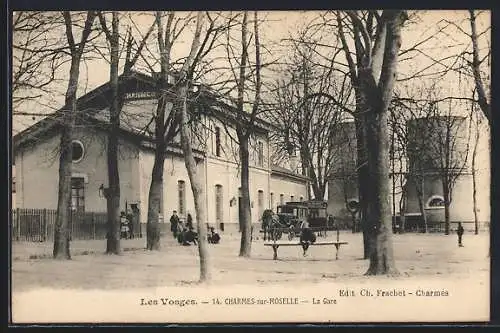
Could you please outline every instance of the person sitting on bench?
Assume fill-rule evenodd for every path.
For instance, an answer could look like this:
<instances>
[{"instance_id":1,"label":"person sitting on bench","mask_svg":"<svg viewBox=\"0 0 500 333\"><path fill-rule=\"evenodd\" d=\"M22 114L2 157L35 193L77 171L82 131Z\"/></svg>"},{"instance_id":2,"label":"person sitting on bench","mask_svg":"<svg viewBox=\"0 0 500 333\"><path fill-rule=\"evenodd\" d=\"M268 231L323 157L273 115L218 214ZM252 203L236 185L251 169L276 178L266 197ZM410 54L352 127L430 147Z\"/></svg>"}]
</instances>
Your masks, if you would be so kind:
<instances>
[{"instance_id":1,"label":"person sitting on bench","mask_svg":"<svg viewBox=\"0 0 500 333\"><path fill-rule=\"evenodd\" d=\"M300 243L302 246L303 250L303 254L304 258L307 254L307 251L309 247L309 245L315 243L316 239L316 236L309 227L309 225L307 221L303 221L301 225Z\"/></svg>"},{"instance_id":2,"label":"person sitting on bench","mask_svg":"<svg viewBox=\"0 0 500 333\"><path fill-rule=\"evenodd\" d=\"M214 231L214 227L210 227L210 232L208 236L208 243L213 244L218 244L220 241L220 235L216 232Z\"/></svg>"}]
</instances>

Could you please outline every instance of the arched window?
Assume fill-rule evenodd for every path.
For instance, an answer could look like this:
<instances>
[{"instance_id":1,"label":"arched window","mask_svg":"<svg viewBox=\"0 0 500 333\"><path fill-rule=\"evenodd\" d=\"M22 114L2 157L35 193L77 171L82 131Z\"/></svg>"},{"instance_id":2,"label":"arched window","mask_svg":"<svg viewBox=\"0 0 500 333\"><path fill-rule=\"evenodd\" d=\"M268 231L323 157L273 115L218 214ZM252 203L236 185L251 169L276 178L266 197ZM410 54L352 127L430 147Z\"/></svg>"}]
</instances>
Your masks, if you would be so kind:
<instances>
[{"instance_id":1,"label":"arched window","mask_svg":"<svg viewBox=\"0 0 500 333\"><path fill-rule=\"evenodd\" d=\"M428 200L426 204L426 208L431 209L439 209L444 208L445 204L444 198L442 196L438 195L432 195Z\"/></svg>"},{"instance_id":2,"label":"arched window","mask_svg":"<svg viewBox=\"0 0 500 333\"><path fill-rule=\"evenodd\" d=\"M72 143L72 159L73 163L77 163L81 161L83 159L85 150L84 151L84 146L82 142L78 140L73 140Z\"/></svg>"},{"instance_id":3,"label":"arched window","mask_svg":"<svg viewBox=\"0 0 500 333\"><path fill-rule=\"evenodd\" d=\"M290 201L293 202L294 202L294 195L291 195L290 197Z\"/></svg>"},{"instance_id":4,"label":"arched window","mask_svg":"<svg viewBox=\"0 0 500 333\"><path fill-rule=\"evenodd\" d=\"M179 180L178 183L178 212L181 216L185 215L186 205L186 198L185 181L181 180Z\"/></svg>"}]
</instances>

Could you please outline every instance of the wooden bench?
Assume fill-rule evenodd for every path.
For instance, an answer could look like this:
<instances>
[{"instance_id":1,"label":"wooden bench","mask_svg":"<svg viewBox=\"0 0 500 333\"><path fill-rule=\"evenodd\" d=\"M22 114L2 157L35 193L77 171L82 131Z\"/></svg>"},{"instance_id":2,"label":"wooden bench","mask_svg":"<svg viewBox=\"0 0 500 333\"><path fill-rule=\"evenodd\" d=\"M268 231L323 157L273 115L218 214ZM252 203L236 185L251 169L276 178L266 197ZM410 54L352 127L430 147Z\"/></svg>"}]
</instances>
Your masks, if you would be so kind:
<instances>
[{"instance_id":1,"label":"wooden bench","mask_svg":"<svg viewBox=\"0 0 500 333\"><path fill-rule=\"evenodd\" d=\"M264 246L268 246L272 247L274 254L272 259L277 260L277 251L280 246L298 246L302 247L302 243L283 243L285 242L279 243L276 242L272 243L264 243ZM334 242L318 242L311 244L308 245L311 246L323 246L334 245L336 249L336 260L338 260L338 252L341 245L345 245L349 243L347 242L343 242L338 241Z\"/></svg>"}]
</instances>

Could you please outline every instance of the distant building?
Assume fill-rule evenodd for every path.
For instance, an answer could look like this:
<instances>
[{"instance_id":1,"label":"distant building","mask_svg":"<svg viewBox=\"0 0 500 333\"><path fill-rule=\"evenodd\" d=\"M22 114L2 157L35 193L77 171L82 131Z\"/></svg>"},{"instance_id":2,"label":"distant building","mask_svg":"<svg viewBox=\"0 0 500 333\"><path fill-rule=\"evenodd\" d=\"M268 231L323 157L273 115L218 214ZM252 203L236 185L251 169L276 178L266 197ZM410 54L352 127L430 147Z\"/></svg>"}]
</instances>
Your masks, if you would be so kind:
<instances>
[{"instance_id":1,"label":"distant building","mask_svg":"<svg viewBox=\"0 0 500 333\"><path fill-rule=\"evenodd\" d=\"M465 222L468 229L473 229L474 216L473 197L473 184L471 164L472 156L472 148L474 140L469 129L469 122L466 117L450 116L438 116L410 120L407 125L408 139L408 170L406 186L407 191L405 215L410 216L422 216L419 204L419 196L423 203L424 210L428 223L445 221L443 181L450 180L451 195L450 210L450 221L454 224L458 222ZM489 200L484 200L485 194L489 192L489 187L478 188L478 220L483 226L489 223Z\"/></svg>"},{"instance_id":2,"label":"distant building","mask_svg":"<svg viewBox=\"0 0 500 333\"><path fill-rule=\"evenodd\" d=\"M343 122L336 125L335 136L331 138L336 144L337 148L330 175L328 179L328 205L327 212L337 218L351 220L351 212L347 209L348 205L359 205L358 179L356 170L357 154L357 150L355 122Z\"/></svg>"},{"instance_id":3,"label":"distant building","mask_svg":"<svg viewBox=\"0 0 500 333\"><path fill-rule=\"evenodd\" d=\"M239 218L240 179L238 147L229 135L236 137L231 106L219 100L215 103L205 105L207 111L197 120L196 136L193 140L195 158L204 182L209 223L219 228L228 227L237 229ZM135 72L132 76L120 80L126 101L122 112L119 139L119 164L121 195L121 210L136 204L140 211L140 222L145 223L147 219L148 195L154 158L154 144L152 138L154 127L152 119L156 107L155 82L150 76ZM72 209L82 211L105 212L107 203L103 197L100 188L108 186L106 148L107 136L106 127L109 117L108 102L110 95L109 85L105 84L78 99L78 114L73 143L72 186ZM14 136L14 152L17 171L15 206L19 208L39 208L56 209L58 192L58 152L62 111L59 111ZM269 157L269 132L273 126L258 119L255 134L250 143L250 196L253 222L258 223L264 209L275 209L281 200L289 201L293 198L307 197L308 179L289 170L271 165ZM167 222L174 209L184 219L189 212L196 218L190 183L177 136L168 147L164 168L163 220Z\"/></svg>"},{"instance_id":4,"label":"distant building","mask_svg":"<svg viewBox=\"0 0 500 333\"><path fill-rule=\"evenodd\" d=\"M450 172L454 181L450 209L450 220L453 226L458 222L463 222L469 230L474 228L473 188L471 167L472 149L474 140L470 135L468 119L463 117L444 117L415 118L407 123L407 145L406 149L407 165L403 165L403 192L399 183L394 193L390 194L389 203L395 202L395 215L405 214L407 222L412 221L417 224L422 220L419 204L419 192L423 202L425 214L429 223L444 222L444 196L442 182L442 172ZM334 162L328 183L328 213L339 219L349 219L351 215L347 207L359 203L358 181L356 169L357 154L355 122L345 122L338 125L332 140L337 143L338 157ZM488 228L490 217L489 184L488 179L489 165L484 165L484 158L478 156L478 162L477 190L478 202L477 213L479 222L482 228ZM406 194L402 213L400 209L401 193ZM392 193L392 181L395 175L391 173L389 183ZM478 155L484 156L485 149Z\"/></svg>"}]
</instances>

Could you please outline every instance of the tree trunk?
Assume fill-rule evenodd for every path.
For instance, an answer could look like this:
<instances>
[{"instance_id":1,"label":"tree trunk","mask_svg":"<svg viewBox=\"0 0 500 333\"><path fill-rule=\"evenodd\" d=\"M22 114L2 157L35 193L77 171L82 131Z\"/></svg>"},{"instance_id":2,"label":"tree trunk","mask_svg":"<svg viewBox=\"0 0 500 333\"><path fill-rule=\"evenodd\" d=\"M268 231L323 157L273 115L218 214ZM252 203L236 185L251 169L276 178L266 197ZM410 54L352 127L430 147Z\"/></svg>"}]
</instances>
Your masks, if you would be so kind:
<instances>
[{"instance_id":1,"label":"tree trunk","mask_svg":"<svg viewBox=\"0 0 500 333\"><path fill-rule=\"evenodd\" d=\"M190 181L193 194L197 221L198 242L198 246L200 262L200 282L209 282L211 279L211 271L210 258L208 248L207 231L205 227L207 221L206 200L203 183L202 175L199 175L191 144L192 129L188 125L187 103L189 82L192 79L195 62L195 55L200 46L200 36L202 28L203 16L202 12L198 12L195 31L190 52L185 62L181 71L181 77L184 78L179 83L179 89L180 107L177 109L180 114L178 118L180 123L181 144L184 156L185 163Z\"/></svg>"},{"instance_id":2,"label":"tree trunk","mask_svg":"<svg viewBox=\"0 0 500 333\"><path fill-rule=\"evenodd\" d=\"M170 27L163 31L162 14L159 10L156 14L157 33L158 46L160 53L160 65L161 69L160 76L157 82L158 102L154 118L155 122L155 133L154 138L155 142L154 161L148 198L148 215L146 228L147 250L160 250L160 229L159 218L164 215L163 202L163 180L164 166L167 144L173 137L174 130L177 125L177 123L171 119L177 117L171 117L173 111L166 117L166 111L169 98L167 94L168 88L168 76L169 72L171 44L170 39ZM167 27L169 27L175 14L172 11L168 16L168 20Z\"/></svg>"},{"instance_id":3,"label":"tree trunk","mask_svg":"<svg viewBox=\"0 0 500 333\"><path fill-rule=\"evenodd\" d=\"M473 191L473 202L474 224L474 231L475 235L477 235L479 230L478 224L477 203L477 187L476 170L476 166L477 150L479 139L480 134L479 129L479 124L480 123L476 122L476 126L475 141L472 156L471 169L472 173Z\"/></svg>"},{"instance_id":4,"label":"tree trunk","mask_svg":"<svg viewBox=\"0 0 500 333\"><path fill-rule=\"evenodd\" d=\"M387 112L382 112L374 115L371 122L368 127L368 137L372 138L368 144L368 152L369 164L372 172L370 196L368 204L369 206L370 220L368 225L371 244L370 259L370 265L366 275L391 274L397 274L393 256L392 227L391 210L389 202L390 189L389 188L389 164L388 126L387 122L388 118Z\"/></svg>"},{"instance_id":5,"label":"tree trunk","mask_svg":"<svg viewBox=\"0 0 500 333\"><path fill-rule=\"evenodd\" d=\"M419 207L419 210L421 214L423 220L424 226L424 233L428 233L428 224L426 215L425 206L423 200L424 195L425 191L424 190L424 186L425 180L423 172L422 173L420 180L420 184L416 184L416 182L415 182Z\"/></svg>"},{"instance_id":6,"label":"tree trunk","mask_svg":"<svg viewBox=\"0 0 500 333\"><path fill-rule=\"evenodd\" d=\"M402 192L399 204L400 214L400 224L399 233L404 233L405 231L405 221L406 205L407 191L407 187L405 183L402 188Z\"/></svg>"},{"instance_id":7,"label":"tree trunk","mask_svg":"<svg viewBox=\"0 0 500 333\"><path fill-rule=\"evenodd\" d=\"M240 222L242 227L241 234L241 239L239 256L250 257L251 253L251 231L252 226L249 187L249 136L243 135L239 137L239 148L241 168L241 194L242 198L241 207L242 212L241 213L242 221Z\"/></svg>"},{"instance_id":8,"label":"tree trunk","mask_svg":"<svg viewBox=\"0 0 500 333\"><path fill-rule=\"evenodd\" d=\"M479 54L478 37L476 29L476 23L475 19L476 17L473 9L469 9L470 22L471 26L471 38L473 50L473 59L471 65L474 77L475 84L476 90L478 94L478 103L483 113L487 119L491 127L492 121L492 115L491 108L489 100L489 96L487 96L481 74Z\"/></svg>"},{"instance_id":9,"label":"tree trunk","mask_svg":"<svg viewBox=\"0 0 500 333\"><path fill-rule=\"evenodd\" d=\"M70 75L65 100L66 111L64 115L65 119L62 123L62 129L60 145L59 174L59 179L58 200L54 239L53 257L56 259L71 259L70 250L70 238L69 221L72 217L71 210L71 186L72 164L72 148L73 130L75 123L75 114L77 111L76 97L79 75L80 57L74 56L71 62Z\"/></svg>"},{"instance_id":10,"label":"tree trunk","mask_svg":"<svg viewBox=\"0 0 500 333\"><path fill-rule=\"evenodd\" d=\"M155 150L155 158L152 173L152 179L149 192L148 201L148 214L146 230L147 232L147 250L160 250L160 231L159 218L160 214L163 215L163 206L162 202L163 198L163 175L165 156L165 145L159 142Z\"/></svg>"},{"instance_id":11,"label":"tree trunk","mask_svg":"<svg viewBox=\"0 0 500 333\"><path fill-rule=\"evenodd\" d=\"M80 43L76 47L72 29L73 25L70 12L66 11L62 13L65 23L66 35L71 55L71 62L69 79L67 89L65 96L65 112L63 116L60 146L59 173L59 178L58 199L54 238L53 257L56 259L71 259L70 252L70 233L69 226L71 215L71 201L72 149L73 129L75 125L75 114L77 111L77 90L79 78L79 68L84 47L91 30L95 17L95 12L88 11L84 27L82 31Z\"/></svg>"},{"instance_id":12,"label":"tree trunk","mask_svg":"<svg viewBox=\"0 0 500 333\"><path fill-rule=\"evenodd\" d=\"M110 41L111 48L110 81L112 97L110 108L110 130L108 135L107 156L109 191L106 197L107 203L107 219L108 225L106 253L111 254L120 254L121 250L120 241L120 185L118 161L118 132L120 125L120 115L121 107L119 97L118 69L119 61L119 42L118 19L118 13L113 11L112 25L112 29Z\"/></svg>"},{"instance_id":13,"label":"tree trunk","mask_svg":"<svg viewBox=\"0 0 500 333\"><path fill-rule=\"evenodd\" d=\"M200 282L209 282L212 276L211 272L210 259L208 248L207 231L205 227L207 220L207 216L205 198L205 194L202 177L198 172L197 165L193 153L190 139L192 135L187 120L187 106L186 101L188 88L184 84L179 91L179 97L182 98L180 125L181 141L184 157L186 167L190 181L193 195L196 214L198 238L198 246L200 262Z\"/></svg>"},{"instance_id":14,"label":"tree trunk","mask_svg":"<svg viewBox=\"0 0 500 333\"><path fill-rule=\"evenodd\" d=\"M389 133L388 129L389 109L396 77L399 51L401 44L401 26L407 18L407 12L398 10L385 10L381 16L385 17L387 33L385 40L385 44L382 69L379 82L375 83L373 76L364 81L369 108L367 108L367 136L370 140L366 144L367 150L368 162L371 178L371 188L368 202L370 215L369 228L370 241L373 245L370 251L370 265L366 274L370 275L389 274L398 274L393 257L392 224L391 211L389 201L390 190L389 185Z\"/></svg>"},{"instance_id":15,"label":"tree trunk","mask_svg":"<svg viewBox=\"0 0 500 333\"><path fill-rule=\"evenodd\" d=\"M368 260L370 253L370 246L369 239L366 227L368 222L366 220L368 215L367 206L367 188L369 185L370 176L367 162L366 147L367 142L365 128L366 124L366 120L364 113L361 109L357 109L355 120L357 155L357 164L358 186L359 205L360 209L359 213L361 230L363 234L363 258Z\"/></svg>"},{"instance_id":16,"label":"tree trunk","mask_svg":"<svg viewBox=\"0 0 500 333\"><path fill-rule=\"evenodd\" d=\"M443 193L444 203L445 223L445 235L449 235L450 229L450 194L449 192L448 185L445 180L445 182L443 182Z\"/></svg>"},{"instance_id":17,"label":"tree trunk","mask_svg":"<svg viewBox=\"0 0 500 333\"><path fill-rule=\"evenodd\" d=\"M73 120L71 120L67 123L63 123L63 129L61 134L59 168L59 178L58 201L57 212L55 224L53 256L56 259L71 259L70 252L70 240L69 220L71 217L71 186L72 152L72 146L71 142L73 125ZM73 115L70 115L73 111L68 110L67 118L71 118L74 119Z\"/></svg>"}]
</instances>

